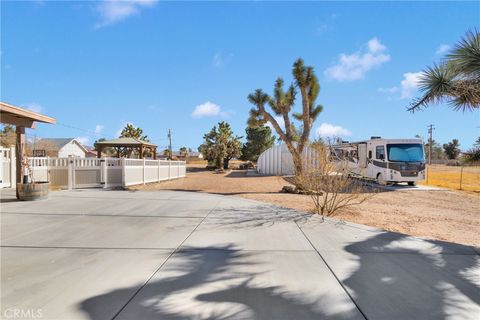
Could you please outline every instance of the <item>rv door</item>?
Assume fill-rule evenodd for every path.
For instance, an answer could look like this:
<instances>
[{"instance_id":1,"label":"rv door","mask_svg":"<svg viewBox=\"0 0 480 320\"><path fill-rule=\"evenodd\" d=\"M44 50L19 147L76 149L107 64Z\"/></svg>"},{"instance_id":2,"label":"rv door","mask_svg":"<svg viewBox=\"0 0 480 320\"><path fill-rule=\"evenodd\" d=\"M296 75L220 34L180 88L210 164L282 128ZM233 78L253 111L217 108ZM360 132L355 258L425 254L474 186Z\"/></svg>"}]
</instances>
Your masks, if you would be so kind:
<instances>
[{"instance_id":1,"label":"rv door","mask_svg":"<svg viewBox=\"0 0 480 320\"><path fill-rule=\"evenodd\" d=\"M367 145L365 144L358 144L358 151L359 167L362 168L366 168L367 166Z\"/></svg>"}]
</instances>

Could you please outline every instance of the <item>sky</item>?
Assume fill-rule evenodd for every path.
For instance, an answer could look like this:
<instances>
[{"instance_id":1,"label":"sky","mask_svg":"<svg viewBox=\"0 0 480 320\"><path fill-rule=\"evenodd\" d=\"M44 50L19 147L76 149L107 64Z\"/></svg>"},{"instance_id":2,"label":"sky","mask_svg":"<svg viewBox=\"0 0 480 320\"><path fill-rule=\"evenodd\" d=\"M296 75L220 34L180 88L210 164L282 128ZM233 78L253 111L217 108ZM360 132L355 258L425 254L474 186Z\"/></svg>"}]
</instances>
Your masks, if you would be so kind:
<instances>
[{"instance_id":1,"label":"sky","mask_svg":"<svg viewBox=\"0 0 480 320\"><path fill-rule=\"evenodd\" d=\"M151 140L162 148L168 145L167 130L172 129L173 149L185 146L195 150L202 142L204 134L220 121L228 121L237 135L244 136L250 106L247 95L259 87L271 94L276 77L282 77L287 85L292 82L291 68L294 61L300 57L315 70L322 88L317 101L325 107L313 127L311 138L340 136L345 140L356 141L375 136L390 138L412 138L417 134L427 139L427 125L434 124L434 139L442 144L457 137L463 150L470 148L480 133L480 112L456 112L447 105L435 105L413 114L405 110L414 97L418 97L418 80L420 73L426 66L438 63L467 31L475 28L480 29L480 2L356 2L216 1L202 2L138 0L101 2L85 1L1 1L1 100L57 118L57 125L38 124L36 129L26 131L29 138L74 137L88 145L100 138L115 139L126 122L141 127Z\"/></svg>"}]
</instances>

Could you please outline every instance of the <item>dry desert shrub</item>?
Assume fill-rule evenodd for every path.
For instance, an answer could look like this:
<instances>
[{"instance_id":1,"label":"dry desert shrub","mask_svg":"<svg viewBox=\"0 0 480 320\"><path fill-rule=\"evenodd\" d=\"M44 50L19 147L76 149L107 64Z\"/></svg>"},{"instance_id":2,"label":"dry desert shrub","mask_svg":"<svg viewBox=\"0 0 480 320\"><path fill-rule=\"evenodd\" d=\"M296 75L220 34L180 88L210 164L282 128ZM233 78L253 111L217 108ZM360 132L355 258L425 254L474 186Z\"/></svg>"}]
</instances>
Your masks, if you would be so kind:
<instances>
[{"instance_id":1,"label":"dry desert shrub","mask_svg":"<svg viewBox=\"0 0 480 320\"><path fill-rule=\"evenodd\" d=\"M294 183L298 189L300 189L311 197L315 207L316 213L320 215L323 221L325 216L333 216L339 209L360 204L364 202L375 195L375 191L362 180L353 178L348 175L348 162L345 160L332 158L328 150L328 146L322 145L316 145L312 146L315 150L313 158L309 159L308 163L304 163L304 169L302 173L294 178Z\"/></svg>"}]
</instances>

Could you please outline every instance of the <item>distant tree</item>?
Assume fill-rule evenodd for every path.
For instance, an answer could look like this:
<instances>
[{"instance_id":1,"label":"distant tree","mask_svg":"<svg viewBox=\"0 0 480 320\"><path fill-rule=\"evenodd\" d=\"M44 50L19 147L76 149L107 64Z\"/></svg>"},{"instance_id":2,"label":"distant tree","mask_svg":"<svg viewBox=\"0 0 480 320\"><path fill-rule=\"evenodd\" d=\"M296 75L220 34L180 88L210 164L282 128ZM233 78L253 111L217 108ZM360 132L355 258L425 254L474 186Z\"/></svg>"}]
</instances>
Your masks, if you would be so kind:
<instances>
[{"instance_id":1,"label":"distant tree","mask_svg":"<svg viewBox=\"0 0 480 320\"><path fill-rule=\"evenodd\" d=\"M474 147L465 152L463 156L463 161L468 164L473 163L480 163L480 147Z\"/></svg>"},{"instance_id":2,"label":"distant tree","mask_svg":"<svg viewBox=\"0 0 480 320\"><path fill-rule=\"evenodd\" d=\"M132 138L140 140L147 142L149 142L148 136L144 135L143 136L143 131L140 127L136 127L133 125L129 123L127 123L125 127L122 130L120 134L120 138ZM137 152L130 148L123 148L121 149L115 148L117 153L119 153L126 157L130 158L134 152L137 153ZM144 156L147 157L152 156L150 150L145 150L144 152Z\"/></svg>"},{"instance_id":3,"label":"distant tree","mask_svg":"<svg viewBox=\"0 0 480 320\"><path fill-rule=\"evenodd\" d=\"M143 136L143 131L140 127L136 127L129 123L127 123L125 127L122 130L120 136L121 138L126 137L133 138L149 142L148 136L144 135Z\"/></svg>"},{"instance_id":4,"label":"distant tree","mask_svg":"<svg viewBox=\"0 0 480 320\"><path fill-rule=\"evenodd\" d=\"M475 141L472 148L466 151L463 156L463 161L468 164L476 163L476 164L480 163L480 137L478 137Z\"/></svg>"},{"instance_id":5,"label":"distant tree","mask_svg":"<svg viewBox=\"0 0 480 320\"><path fill-rule=\"evenodd\" d=\"M57 145L52 142L51 141L37 138L33 138L33 139L29 141L26 145L26 154L30 156L33 156L34 150L41 150L45 151L45 155L48 157L58 157L58 153L59 149Z\"/></svg>"},{"instance_id":6,"label":"distant tree","mask_svg":"<svg viewBox=\"0 0 480 320\"><path fill-rule=\"evenodd\" d=\"M16 138L15 127L11 125L3 125L3 127L1 131L0 132L0 142L1 146L6 147L15 146L16 142Z\"/></svg>"},{"instance_id":7,"label":"distant tree","mask_svg":"<svg viewBox=\"0 0 480 320\"><path fill-rule=\"evenodd\" d=\"M461 151L459 148L460 144L458 140L457 139L453 139L451 142L444 144L443 143L443 148L446 155L448 159L453 160L457 158L461 152Z\"/></svg>"},{"instance_id":8,"label":"distant tree","mask_svg":"<svg viewBox=\"0 0 480 320\"><path fill-rule=\"evenodd\" d=\"M442 146L433 139L432 142L432 155L431 159L434 160L438 160L443 159L445 158L444 153ZM430 150L428 141L424 146L425 156L426 159L428 159Z\"/></svg>"},{"instance_id":9,"label":"distant tree","mask_svg":"<svg viewBox=\"0 0 480 320\"><path fill-rule=\"evenodd\" d=\"M465 37L461 39L441 64L428 67L422 74L419 83L423 95L412 103L408 109L410 111L415 111L434 103L448 102L455 110L467 111L468 110L473 111L480 108L480 33L475 30L467 33Z\"/></svg>"},{"instance_id":10,"label":"distant tree","mask_svg":"<svg viewBox=\"0 0 480 320\"><path fill-rule=\"evenodd\" d=\"M242 160L247 160L256 162L261 153L270 148L275 143L275 138L272 134L271 128L266 126L260 125L262 126L250 127L246 127L246 142L243 146L242 151Z\"/></svg>"},{"instance_id":11,"label":"distant tree","mask_svg":"<svg viewBox=\"0 0 480 320\"><path fill-rule=\"evenodd\" d=\"M170 150L167 148L162 151L163 156L167 157L168 159L172 159L171 158Z\"/></svg>"},{"instance_id":12,"label":"distant tree","mask_svg":"<svg viewBox=\"0 0 480 320\"><path fill-rule=\"evenodd\" d=\"M304 65L304 61L298 58L293 65L292 72L295 82L294 84L290 85L286 91L283 90L284 83L283 79L279 78L275 81L273 96L271 97L265 93L260 88L256 90L248 96L248 100L255 106L250 111L249 126L257 126L268 122L272 125L279 137L286 145L292 157L296 174L300 174L302 170L302 154L305 147L308 143L312 126L317 117L324 108L320 105L316 105L316 100L320 91L320 86L314 71L313 67ZM297 92L297 88L300 93L301 97L302 112L290 114L295 103ZM290 116L301 122L299 131L295 126ZM274 114L266 110L267 103ZM282 119L284 130L279 122L278 118Z\"/></svg>"},{"instance_id":13,"label":"distant tree","mask_svg":"<svg viewBox=\"0 0 480 320\"><path fill-rule=\"evenodd\" d=\"M117 155L115 149L111 147L106 147L102 149L102 153L106 154L108 156L115 156ZM94 142L94 148L97 149L97 144L98 142L102 142L108 140L105 138L100 138Z\"/></svg>"},{"instance_id":14,"label":"distant tree","mask_svg":"<svg viewBox=\"0 0 480 320\"><path fill-rule=\"evenodd\" d=\"M480 147L480 137L478 137L475 141L474 143L474 147Z\"/></svg>"},{"instance_id":15,"label":"distant tree","mask_svg":"<svg viewBox=\"0 0 480 320\"><path fill-rule=\"evenodd\" d=\"M188 147L181 147L179 150L180 156L187 158L189 154L189 149L186 148Z\"/></svg>"},{"instance_id":16,"label":"distant tree","mask_svg":"<svg viewBox=\"0 0 480 320\"><path fill-rule=\"evenodd\" d=\"M237 158L241 156L241 151L242 145L238 136L234 136L230 126L228 123L222 121L218 123L218 127L214 126L211 131L204 135L204 143L198 147L198 151L202 153L205 159L214 164L217 169L223 168L228 170L229 161L233 158Z\"/></svg>"}]
</instances>

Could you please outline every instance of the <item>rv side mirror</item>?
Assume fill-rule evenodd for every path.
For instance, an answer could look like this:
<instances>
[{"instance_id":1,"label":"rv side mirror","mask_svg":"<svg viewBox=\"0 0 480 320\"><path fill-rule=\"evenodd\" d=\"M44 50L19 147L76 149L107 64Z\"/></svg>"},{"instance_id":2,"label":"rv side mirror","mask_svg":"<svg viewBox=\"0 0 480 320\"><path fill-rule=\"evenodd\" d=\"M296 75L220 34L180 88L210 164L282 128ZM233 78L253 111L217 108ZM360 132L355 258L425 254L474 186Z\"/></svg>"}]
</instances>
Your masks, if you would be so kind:
<instances>
[{"instance_id":1,"label":"rv side mirror","mask_svg":"<svg viewBox=\"0 0 480 320\"><path fill-rule=\"evenodd\" d=\"M383 160L385 159L385 156L382 154L380 154L379 157L382 161Z\"/></svg>"}]
</instances>

